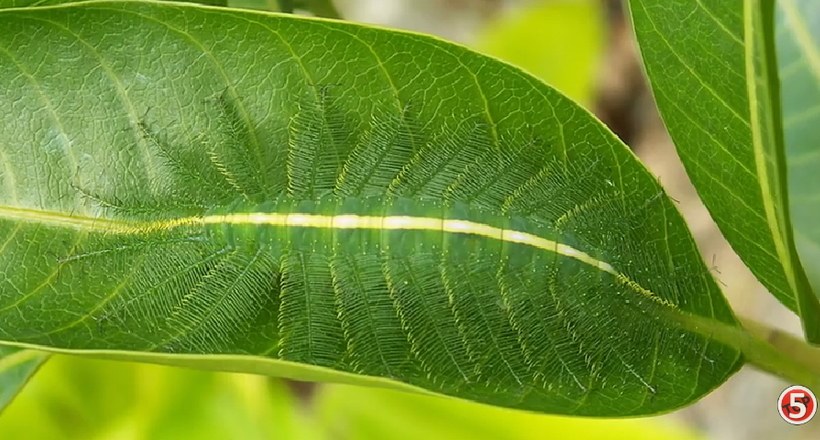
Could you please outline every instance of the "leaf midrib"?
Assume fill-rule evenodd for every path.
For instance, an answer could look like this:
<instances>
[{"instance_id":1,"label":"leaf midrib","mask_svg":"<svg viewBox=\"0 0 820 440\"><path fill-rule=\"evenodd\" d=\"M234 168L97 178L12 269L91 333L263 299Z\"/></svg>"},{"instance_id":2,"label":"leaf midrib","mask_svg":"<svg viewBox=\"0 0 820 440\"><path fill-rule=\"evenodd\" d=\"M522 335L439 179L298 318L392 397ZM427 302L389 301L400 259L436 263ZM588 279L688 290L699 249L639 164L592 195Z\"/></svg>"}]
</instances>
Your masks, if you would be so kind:
<instances>
[{"instance_id":1,"label":"leaf midrib","mask_svg":"<svg viewBox=\"0 0 820 440\"><path fill-rule=\"evenodd\" d=\"M613 276L620 282L632 290L670 308L677 308L677 306L634 281L607 262L593 257L587 253L565 244L526 232L501 228L468 220L413 216L361 216L353 214L325 215L297 212L290 213L250 212L235 214L224 214L184 217L151 221L132 221L85 217L59 212L0 206L0 218L20 222L26 221L84 231L110 233L126 235L141 235L188 226L204 226L216 224L251 225L337 229L406 230L433 230L449 233L475 235L507 242L522 244L577 260Z\"/></svg>"}]
</instances>

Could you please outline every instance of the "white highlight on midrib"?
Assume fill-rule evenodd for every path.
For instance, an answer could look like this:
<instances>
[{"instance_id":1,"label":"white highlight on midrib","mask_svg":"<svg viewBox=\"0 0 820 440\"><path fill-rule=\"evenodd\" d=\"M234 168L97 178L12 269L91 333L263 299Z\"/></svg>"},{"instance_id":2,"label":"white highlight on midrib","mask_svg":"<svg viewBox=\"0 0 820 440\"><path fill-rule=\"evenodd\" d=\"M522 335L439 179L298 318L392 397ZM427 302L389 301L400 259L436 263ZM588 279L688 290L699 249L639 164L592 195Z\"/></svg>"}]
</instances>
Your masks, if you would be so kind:
<instances>
[{"instance_id":1,"label":"white highlight on midrib","mask_svg":"<svg viewBox=\"0 0 820 440\"><path fill-rule=\"evenodd\" d=\"M240 213L238 214L212 215L201 218L202 224L216 224L259 225L332 229L406 230L435 231L482 236L506 242L526 245L545 250L581 261L616 276L621 276L609 263L601 261L584 252L558 242L524 232L494 227L489 225L465 220L407 216L361 216L348 214L331 216L297 213L288 214L266 213Z\"/></svg>"}]
</instances>

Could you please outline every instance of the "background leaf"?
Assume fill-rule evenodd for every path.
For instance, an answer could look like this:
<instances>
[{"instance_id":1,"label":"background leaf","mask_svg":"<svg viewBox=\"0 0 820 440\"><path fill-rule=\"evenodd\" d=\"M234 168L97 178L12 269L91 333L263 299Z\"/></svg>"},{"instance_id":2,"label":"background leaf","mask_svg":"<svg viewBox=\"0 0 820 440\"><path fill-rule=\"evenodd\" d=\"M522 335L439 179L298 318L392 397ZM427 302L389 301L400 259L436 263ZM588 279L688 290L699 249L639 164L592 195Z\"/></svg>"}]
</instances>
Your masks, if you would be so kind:
<instances>
[{"instance_id":1,"label":"background leaf","mask_svg":"<svg viewBox=\"0 0 820 440\"><path fill-rule=\"evenodd\" d=\"M800 314L809 341L820 342L820 303L808 284L793 244L786 188L785 162L781 135L778 85L776 76L772 29L773 5L771 1L694 2L686 0L630 0L632 16L645 67L661 114L687 172L704 203L729 243L760 281L785 305Z\"/></svg>"},{"instance_id":2,"label":"background leaf","mask_svg":"<svg viewBox=\"0 0 820 440\"><path fill-rule=\"evenodd\" d=\"M790 205L797 247L809 278L816 292L820 291L820 225L817 215L820 210L820 179L817 174L820 164L820 131L817 126L820 121L820 3L808 0L778 0L776 13L777 23L777 45L780 80L782 85L783 123L787 155Z\"/></svg>"},{"instance_id":3,"label":"background leaf","mask_svg":"<svg viewBox=\"0 0 820 440\"><path fill-rule=\"evenodd\" d=\"M172 440L181 438L254 440L271 439L304 440L321 439L320 433L311 424L285 385L261 376L207 372L150 365L84 359L79 357L55 356L0 418L0 437L12 439L48 440L73 439L96 439L100 440L129 439Z\"/></svg>"},{"instance_id":4,"label":"background leaf","mask_svg":"<svg viewBox=\"0 0 820 440\"><path fill-rule=\"evenodd\" d=\"M277 0L229 0L229 6L235 8L251 9L260 10L264 10L274 12L279 12L279 5Z\"/></svg>"},{"instance_id":5,"label":"background leaf","mask_svg":"<svg viewBox=\"0 0 820 440\"><path fill-rule=\"evenodd\" d=\"M89 355L267 374L306 380L330 380L432 392L504 406L545 412L617 416L656 413L689 404L721 383L743 363L739 351L713 332L716 326L736 331L735 319L700 256L682 218L651 175L616 137L576 103L513 67L458 46L427 37L343 23L171 3L100 2L0 12L0 56L0 104L11 110L0 114L0 233L5 243L0 259L6 275L0 282L0 339L23 346L78 351ZM331 214L407 217L424 228L343 230L325 227ZM473 234L442 233L444 218L462 220Z\"/></svg>"},{"instance_id":6,"label":"background leaf","mask_svg":"<svg viewBox=\"0 0 820 440\"><path fill-rule=\"evenodd\" d=\"M593 0L559 0L532 3L501 15L489 24L479 35L476 47L483 53L496 56L528 71L586 107L592 104L599 64L603 50L606 24L602 2Z\"/></svg>"},{"instance_id":7,"label":"background leaf","mask_svg":"<svg viewBox=\"0 0 820 440\"><path fill-rule=\"evenodd\" d=\"M0 346L0 414L25 385L31 377L47 359L48 355L44 353L31 350L23 350L15 348Z\"/></svg>"},{"instance_id":8,"label":"background leaf","mask_svg":"<svg viewBox=\"0 0 820 440\"><path fill-rule=\"evenodd\" d=\"M332 0L277 0L279 7L279 11L291 13L298 9L303 9L308 10L316 16L335 19L339 19L341 17Z\"/></svg>"}]
</instances>

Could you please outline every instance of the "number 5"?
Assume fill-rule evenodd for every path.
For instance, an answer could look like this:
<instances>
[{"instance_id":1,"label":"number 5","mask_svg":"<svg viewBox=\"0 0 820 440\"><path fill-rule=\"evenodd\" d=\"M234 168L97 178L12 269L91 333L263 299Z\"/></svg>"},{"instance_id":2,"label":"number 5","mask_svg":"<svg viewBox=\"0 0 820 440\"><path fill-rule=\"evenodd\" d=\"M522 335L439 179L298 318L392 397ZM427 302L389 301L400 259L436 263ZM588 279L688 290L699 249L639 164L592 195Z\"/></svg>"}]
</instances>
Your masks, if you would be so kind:
<instances>
[{"instance_id":1,"label":"number 5","mask_svg":"<svg viewBox=\"0 0 820 440\"><path fill-rule=\"evenodd\" d=\"M799 407L799 412L791 417L795 419L799 419L803 417L806 413L807 409L805 405L802 401L797 401L798 398L802 399L805 395L805 393L799 392L794 392L790 394L790 407Z\"/></svg>"}]
</instances>

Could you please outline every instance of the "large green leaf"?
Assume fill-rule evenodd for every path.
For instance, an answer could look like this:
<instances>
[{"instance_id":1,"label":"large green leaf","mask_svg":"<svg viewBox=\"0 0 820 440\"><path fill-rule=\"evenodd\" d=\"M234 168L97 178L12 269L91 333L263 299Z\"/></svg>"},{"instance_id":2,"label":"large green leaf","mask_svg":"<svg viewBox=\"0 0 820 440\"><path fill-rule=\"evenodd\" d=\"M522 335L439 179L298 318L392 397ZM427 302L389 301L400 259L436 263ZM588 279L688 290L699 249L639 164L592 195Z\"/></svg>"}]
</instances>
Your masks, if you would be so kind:
<instances>
[{"instance_id":1,"label":"large green leaf","mask_svg":"<svg viewBox=\"0 0 820 440\"><path fill-rule=\"evenodd\" d=\"M615 416L654 413L686 405L716 387L741 365L740 354L721 336L738 330L733 317L674 205L630 151L585 110L534 78L496 60L429 37L333 22L181 4L142 2L93 3L0 12L0 139L0 342L101 356L319 380L361 383L449 395L504 406L556 413Z\"/></svg>"},{"instance_id":2,"label":"large green leaf","mask_svg":"<svg viewBox=\"0 0 820 440\"><path fill-rule=\"evenodd\" d=\"M817 218L820 211L820 179L818 175L820 164L820 131L817 126L820 121L820 3L810 0L777 0L777 46L782 88L783 125L786 144L791 212L797 248L815 291L820 291L820 223Z\"/></svg>"},{"instance_id":3,"label":"large green leaf","mask_svg":"<svg viewBox=\"0 0 820 440\"><path fill-rule=\"evenodd\" d=\"M48 354L32 350L23 350L15 348L0 346L0 411L1 413L23 387L30 378L48 357Z\"/></svg>"},{"instance_id":4,"label":"large green leaf","mask_svg":"<svg viewBox=\"0 0 820 440\"><path fill-rule=\"evenodd\" d=\"M798 259L793 240L789 213L780 114L780 101L773 44L773 0L735 0L716 2L681 0L631 0L630 5L635 29L646 69L660 111L686 170L703 201L729 243L760 281L785 305L800 314L808 341L820 342L820 302L811 289Z\"/></svg>"}]
</instances>

